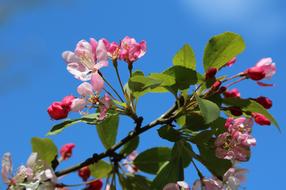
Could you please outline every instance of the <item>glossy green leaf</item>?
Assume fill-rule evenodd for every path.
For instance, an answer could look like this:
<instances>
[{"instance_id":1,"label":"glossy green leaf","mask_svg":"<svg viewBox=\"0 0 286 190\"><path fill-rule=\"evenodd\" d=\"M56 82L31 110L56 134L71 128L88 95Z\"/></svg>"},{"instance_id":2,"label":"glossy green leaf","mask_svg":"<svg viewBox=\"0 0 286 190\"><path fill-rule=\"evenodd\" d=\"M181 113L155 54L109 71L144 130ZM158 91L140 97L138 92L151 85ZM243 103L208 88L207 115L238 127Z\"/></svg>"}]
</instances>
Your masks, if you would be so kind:
<instances>
[{"instance_id":1,"label":"glossy green leaf","mask_svg":"<svg viewBox=\"0 0 286 190\"><path fill-rule=\"evenodd\" d=\"M152 190L162 190L166 184L171 183L175 183L178 181L182 181L184 180L182 162L181 160L173 160L162 166L162 167L157 175L153 181L151 187Z\"/></svg>"},{"instance_id":2,"label":"glossy green leaf","mask_svg":"<svg viewBox=\"0 0 286 190\"><path fill-rule=\"evenodd\" d=\"M255 112L263 114L266 118L268 118L280 131L279 125L273 116L261 105L255 101L247 99L235 98L226 98L224 99L223 100L224 105L225 104L234 106L242 108L242 111L247 112Z\"/></svg>"},{"instance_id":3,"label":"glossy green leaf","mask_svg":"<svg viewBox=\"0 0 286 190\"><path fill-rule=\"evenodd\" d=\"M89 165L89 168L91 172L91 176L93 176L93 177L98 179L102 178L106 178L112 170L112 165L108 163L103 160L99 160L99 161L91 165Z\"/></svg>"},{"instance_id":4,"label":"glossy green leaf","mask_svg":"<svg viewBox=\"0 0 286 190\"><path fill-rule=\"evenodd\" d=\"M191 45L185 44L176 54L173 58L173 64L176 65L181 66L195 70L196 68L196 61L194 52L190 46Z\"/></svg>"},{"instance_id":5,"label":"glossy green leaf","mask_svg":"<svg viewBox=\"0 0 286 190\"><path fill-rule=\"evenodd\" d=\"M219 117L220 113L220 109L216 104L211 101L204 99L203 99L198 96L196 96L196 99L198 103L201 113L205 120L205 123L208 124L215 120Z\"/></svg>"},{"instance_id":6,"label":"glossy green leaf","mask_svg":"<svg viewBox=\"0 0 286 190\"><path fill-rule=\"evenodd\" d=\"M230 32L226 32L215 36L210 39L205 49L204 58L203 57L204 68L206 72L210 67L218 68L220 68L223 66L234 57L243 52L245 48L245 44L241 36L235 33Z\"/></svg>"},{"instance_id":7,"label":"glossy green leaf","mask_svg":"<svg viewBox=\"0 0 286 190\"><path fill-rule=\"evenodd\" d=\"M107 149L111 147L115 144L118 131L119 119L119 115L117 114L115 114L108 117L101 122L96 125L97 132L103 145Z\"/></svg>"},{"instance_id":8,"label":"glossy green leaf","mask_svg":"<svg viewBox=\"0 0 286 190\"><path fill-rule=\"evenodd\" d=\"M174 142L175 142L181 139L181 135L179 131L175 130L171 125L166 125L161 127L157 130L160 137L169 141Z\"/></svg>"},{"instance_id":9,"label":"glossy green leaf","mask_svg":"<svg viewBox=\"0 0 286 190\"><path fill-rule=\"evenodd\" d=\"M56 157L58 153L57 152L57 148L53 141L47 138L39 138L35 137L31 139L32 148L32 152L37 152L39 157L47 163L47 164L51 165L51 163Z\"/></svg>"},{"instance_id":10,"label":"glossy green leaf","mask_svg":"<svg viewBox=\"0 0 286 190\"><path fill-rule=\"evenodd\" d=\"M125 144L120 152L121 154L128 155L134 151L138 147L139 143L139 136L138 136L134 138Z\"/></svg>"},{"instance_id":11,"label":"glossy green leaf","mask_svg":"<svg viewBox=\"0 0 286 190\"><path fill-rule=\"evenodd\" d=\"M61 123L54 125L51 130L46 134L48 135L55 135L60 133L61 132L66 128L74 124L81 122L80 119L76 119L72 120L67 120Z\"/></svg>"},{"instance_id":12,"label":"glossy green leaf","mask_svg":"<svg viewBox=\"0 0 286 190\"><path fill-rule=\"evenodd\" d=\"M120 182L123 187L122 189L125 190L151 190L151 183L146 177L139 175L137 175L127 174L126 177L125 177L121 175L119 177Z\"/></svg>"},{"instance_id":13,"label":"glossy green leaf","mask_svg":"<svg viewBox=\"0 0 286 190\"><path fill-rule=\"evenodd\" d=\"M165 147L156 147L147 150L139 154L134 161L134 163L141 171L153 174L156 174L160 168L164 163L170 159L171 155L171 151L169 148Z\"/></svg>"},{"instance_id":14,"label":"glossy green leaf","mask_svg":"<svg viewBox=\"0 0 286 190\"><path fill-rule=\"evenodd\" d=\"M181 66L173 66L171 67L165 71L163 73L173 77L175 78L175 84L168 86L168 88L171 92L176 93L177 93L178 90L183 90L187 89L192 85L196 84L198 81L198 76L197 72L191 69Z\"/></svg>"}]
</instances>

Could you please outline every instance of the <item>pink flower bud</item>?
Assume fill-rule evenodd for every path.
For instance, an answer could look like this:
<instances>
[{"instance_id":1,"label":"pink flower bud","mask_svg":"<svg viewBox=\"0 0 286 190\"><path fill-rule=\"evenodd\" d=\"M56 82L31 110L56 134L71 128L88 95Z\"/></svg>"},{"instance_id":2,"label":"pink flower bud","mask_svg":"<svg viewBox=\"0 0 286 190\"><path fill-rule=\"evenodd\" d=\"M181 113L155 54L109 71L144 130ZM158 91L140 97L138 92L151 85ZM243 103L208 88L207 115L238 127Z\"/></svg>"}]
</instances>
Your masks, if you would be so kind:
<instances>
[{"instance_id":1,"label":"pink flower bud","mask_svg":"<svg viewBox=\"0 0 286 190\"><path fill-rule=\"evenodd\" d=\"M254 66L256 67L253 67L247 70L246 72L246 76L253 80L260 80L264 78L265 78L265 74L262 68L258 67Z\"/></svg>"},{"instance_id":2,"label":"pink flower bud","mask_svg":"<svg viewBox=\"0 0 286 190\"><path fill-rule=\"evenodd\" d=\"M83 181L87 181L90 176L91 172L88 166L86 166L84 167L79 170L78 169L78 174L82 179Z\"/></svg>"},{"instance_id":3,"label":"pink flower bud","mask_svg":"<svg viewBox=\"0 0 286 190\"><path fill-rule=\"evenodd\" d=\"M260 80L266 78L268 79L272 77L276 72L276 68L275 63L273 63L271 58L263 58L253 67L245 71L245 75L253 80Z\"/></svg>"},{"instance_id":4,"label":"pink flower bud","mask_svg":"<svg viewBox=\"0 0 286 190\"><path fill-rule=\"evenodd\" d=\"M71 143L67 144L66 144L63 146L62 147L60 150L60 153L63 160L66 160L72 156L72 151L75 146L75 144Z\"/></svg>"},{"instance_id":5,"label":"pink flower bud","mask_svg":"<svg viewBox=\"0 0 286 190\"><path fill-rule=\"evenodd\" d=\"M252 116L257 124L262 125L271 125L271 121L262 114L258 113L252 113Z\"/></svg>"},{"instance_id":6,"label":"pink flower bud","mask_svg":"<svg viewBox=\"0 0 286 190\"><path fill-rule=\"evenodd\" d=\"M48 113L52 119L57 120L63 119L67 117L69 113L70 110L71 109L65 106L63 106L61 102L53 102L48 108Z\"/></svg>"},{"instance_id":7,"label":"pink flower bud","mask_svg":"<svg viewBox=\"0 0 286 190\"><path fill-rule=\"evenodd\" d=\"M70 95L65 97L64 97L61 102L62 102L62 106L66 107L70 109L71 106L73 101L75 98L74 96Z\"/></svg>"},{"instance_id":8,"label":"pink flower bud","mask_svg":"<svg viewBox=\"0 0 286 190\"><path fill-rule=\"evenodd\" d=\"M103 185L103 183L101 179L99 179L97 180L92 182L87 185L87 189L86 187L85 190L101 190L101 189Z\"/></svg>"},{"instance_id":9,"label":"pink flower bud","mask_svg":"<svg viewBox=\"0 0 286 190\"><path fill-rule=\"evenodd\" d=\"M227 91L224 92L224 96L227 98L231 98L240 97L240 91L239 93L238 89L234 88L234 89Z\"/></svg>"},{"instance_id":10,"label":"pink flower bud","mask_svg":"<svg viewBox=\"0 0 286 190\"><path fill-rule=\"evenodd\" d=\"M205 75L205 79L207 80L215 77L215 76L217 72L217 68L209 68L206 73Z\"/></svg>"},{"instance_id":11,"label":"pink flower bud","mask_svg":"<svg viewBox=\"0 0 286 190\"><path fill-rule=\"evenodd\" d=\"M272 101L268 98L264 96L261 96L255 99L255 101L256 101L260 104L266 109L270 109L272 106Z\"/></svg>"},{"instance_id":12,"label":"pink flower bud","mask_svg":"<svg viewBox=\"0 0 286 190\"><path fill-rule=\"evenodd\" d=\"M211 87L211 90L214 91L218 89L222 83L222 82L218 80L215 82L214 83Z\"/></svg>"},{"instance_id":13,"label":"pink flower bud","mask_svg":"<svg viewBox=\"0 0 286 190\"><path fill-rule=\"evenodd\" d=\"M232 66L237 60L236 56L235 58L234 56L231 60L226 63L227 66Z\"/></svg>"}]
</instances>

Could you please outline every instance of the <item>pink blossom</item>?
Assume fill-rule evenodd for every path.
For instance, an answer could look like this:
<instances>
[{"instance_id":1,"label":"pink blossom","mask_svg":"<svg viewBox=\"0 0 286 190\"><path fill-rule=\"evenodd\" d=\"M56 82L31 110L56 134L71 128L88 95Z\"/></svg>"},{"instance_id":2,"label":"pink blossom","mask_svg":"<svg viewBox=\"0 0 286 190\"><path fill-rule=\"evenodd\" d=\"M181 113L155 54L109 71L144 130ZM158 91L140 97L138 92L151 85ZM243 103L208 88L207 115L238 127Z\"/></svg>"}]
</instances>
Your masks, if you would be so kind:
<instances>
[{"instance_id":1,"label":"pink blossom","mask_svg":"<svg viewBox=\"0 0 286 190\"><path fill-rule=\"evenodd\" d=\"M235 89L229 90L224 92L224 96L227 98L229 98L240 97L240 93L237 88L233 88Z\"/></svg>"},{"instance_id":2,"label":"pink blossom","mask_svg":"<svg viewBox=\"0 0 286 190\"><path fill-rule=\"evenodd\" d=\"M273 63L271 58L264 58L260 60L254 67L250 68L245 71L245 75L253 80L260 80L265 79L263 78L270 79L276 72L276 68L275 63Z\"/></svg>"},{"instance_id":3,"label":"pink blossom","mask_svg":"<svg viewBox=\"0 0 286 190\"><path fill-rule=\"evenodd\" d=\"M238 189L241 183L243 183L245 180L245 175L247 172L247 170L245 169L235 168L231 168L224 174L223 179L225 184L225 188L230 189Z\"/></svg>"},{"instance_id":4,"label":"pink blossom","mask_svg":"<svg viewBox=\"0 0 286 190\"><path fill-rule=\"evenodd\" d=\"M93 88L91 84L87 82L84 82L78 86L77 89L78 94L79 94L84 97L92 96L93 94Z\"/></svg>"},{"instance_id":5,"label":"pink blossom","mask_svg":"<svg viewBox=\"0 0 286 190\"><path fill-rule=\"evenodd\" d=\"M111 107L112 103L111 99L108 94L105 94L104 97L101 98L100 101L99 107L100 115L99 119L102 120L105 118L108 111Z\"/></svg>"},{"instance_id":6,"label":"pink blossom","mask_svg":"<svg viewBox=\"0 0 286 190\"><path fill-rule=\"evenodd\" d=\"M100 76L98 72L97 72L93 74L91 79L91 83L94 90L98 93L100 93L102 90L104 86L104 81L102 77Z\"/></svg>"},{"instance_id":7,"label":"pink blossom","mask_svg":"<svg viewBox=\"0 0 286 190\"><path fill-rule=\"evenodd\" d=\"M74 112L78 112L84 109L87 104L86 100L81 98L77 98L73 100L71 107L71 111Z\"/></svg>"},{"instance_id":8,"label":"pink blossom","mask_svg":"<svg viewBox=\"0 0 286 190\"><path fill-rule=\"evenodd\" d=\"M139 42L141 43L137 43L135 39L127 36L121 41L120 46L119 55L119 59L123 60L130 64L131 63L132 63L141 57L146 53L146 42L144 41Z\"/></svg>"},{"instance_id":9,"label":"pink blossom","mask_svg":"<svg viewBox=\"0 0 286 190\"><path fill-rule=\"evenodd\" d=\"M188 184L186 182L182 181L178 181L177 183L170 183L166 185L163 189L164 190L179 190L181 189L186 190L190 190L190 188Z\"/></svg>"},{"instance_id":10,"label":"pink blossom","mask_svg":"<svg viewBox=\"0 0 286 190\"><path fill-rule=\"evenodd\" d=\"M126 169L128 172L133 174L137 172L138 172L138 168L133 164L133 162L136 158L138 154L137 151L134 151L127 156L127 157L128 158L123 160L123 164Z\"/></svg>"},{"instance_id":11,"label":"pink blossom","mask_svg":"<svg viewBox=\"0 0 286 190\"><path fill-rule=\"evenodd\" d=\"M106 48L103 39L102 39L97 42L93 39L90 39L90 43L84 40L82 40L78 43L74 52L68 51L63 52L62 56L65 60L67 63L67 69L70 73L74 75L74 77L80 80L85 81L91 80L91 82L92 86L96 88L95 91L100 92L103 86L102 83L103 80L99 74L98 75L98 70L103 67L106 67L108 64L108 57ZM99 79L100 77L101 79L100 84L99 82L98 84ZM95 77L92 75L96 75Z\"/></svg>"},{"instance_id":12,"label":"pink blossom","mask_svg":"<svg viewBox=\"0 0 286 190\"><path fill-rule=\"evenodd\" d=\"M1 173L3 181L7 184L9 184L11 181L10 180L12 176L12 172L13 168L12 167L12 162L11 155L10 153L6 153L3 155L2 162L2 166Z\"/></svg>"},{"instance_id":13,"label":"pink blossom","mask_svg":"<svg viewBox=\"0 0 286 190\"><path fill-rule=\"evenodd\" d=\"M196 180L193 185L192 190L202 190L200 189L209 190L223 190L223 185L221 181L217 179L213 178L212 180L212 178L210 179Z\"/></svg>"},{"instance_id":14,"label":"pink blossom","mask_svg":"<svg viewBox=\"0 0 286 190\"><path fill-rule=\"evenodd\" d=\"M234 56L231 60L226 63L226 65L230 67L231 66L237 61L237 58L235 57Z\"/></svg>"},{"instance_id":15,"label":"pink blossom","mask_svg":"<svg viewBox=\"0 0 286 190\"><path fill-rule=\"evenodd\" d=\"M63 160L66 160L72 156L72 150L73 150L75 146L76 145L72 143L68 143L61 147L60 152L61 156Z\"/></svg>"}]
</instances>

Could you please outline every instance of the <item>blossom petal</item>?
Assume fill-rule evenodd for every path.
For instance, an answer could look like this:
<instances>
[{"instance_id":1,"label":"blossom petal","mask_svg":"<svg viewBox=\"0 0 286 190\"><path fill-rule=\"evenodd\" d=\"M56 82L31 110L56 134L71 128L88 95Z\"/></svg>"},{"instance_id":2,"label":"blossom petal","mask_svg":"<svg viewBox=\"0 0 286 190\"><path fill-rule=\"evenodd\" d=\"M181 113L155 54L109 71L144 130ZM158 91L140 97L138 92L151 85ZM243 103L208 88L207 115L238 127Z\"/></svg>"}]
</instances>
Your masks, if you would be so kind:
<instances>
[{"instance_id":1,"label":"blossom petal","mask_svg":"<svg viewBox=\"0 0 286 190\"><path fill-rule=\"evenodd\" d=\"M93 72L91 79L91 85L92 85L94 90L98 93L100 93L102 90L104 86L104 81L102 77L98 74L98 72L94 73Z\"/></svg>"},{"instance_id":2,"label":"blossom petal","mask_svg":"<svg viewBox=\"0 0 286 190\"><path fill-rule=\"evenodd\" d=\"M13 175L12 174L12 162L11 155L10 153L6 153L3 155L2 162L2 168L1 172L3 181L8 184L10 183L9 176Z\"/></svg>"},{"instance_id":3,"label":"blossom petal","mask_svg":"<svg viewBox=\"0 0 286 190\"><path fill-rule=\"evenodd\" d=\"M72 62L74 63L69 63L67 66L67 70L73 75L74 75L75 78L82 81L87 81L91 79L91 71L81 64L80 63Z\"/></svg>"}]
</instances>

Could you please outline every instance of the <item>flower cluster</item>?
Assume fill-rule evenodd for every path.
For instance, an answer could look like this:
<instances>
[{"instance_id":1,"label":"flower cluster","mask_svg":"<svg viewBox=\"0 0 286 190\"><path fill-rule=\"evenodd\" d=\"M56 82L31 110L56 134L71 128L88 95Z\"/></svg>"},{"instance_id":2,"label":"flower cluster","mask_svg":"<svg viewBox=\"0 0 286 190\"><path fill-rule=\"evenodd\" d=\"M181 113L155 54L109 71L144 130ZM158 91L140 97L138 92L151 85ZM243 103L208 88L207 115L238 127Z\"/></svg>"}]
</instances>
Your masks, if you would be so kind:
<instances>
[{"instance_id":1,"label":"flower cluster","mask_svg":"<svg viewBox=\"0 0 286 190\"><path fill-rule=\"evenodd\" d=\"M56 186L57 178L54 173L52 168L39 158L37 153L32 153L28 159L26 165L21 165L14 176L12 176L12 161L10 152L3 155L2 164L2 178L4 182L8 185L8 189L11 190L25 190L23 189L32 190L37 189L50 190L54 190Z\"/></svg>"},{"instance_id":2,"label":"flower cluster","mask_svg":"<svg viewBox=\"0 0 286 190\"><path fill-rule=\"evenodd\" d=\"M249 148L256 145L256 140L251 135L251 134L253 123L252 119L248 119L241 117L236 119L230 118L228 118L225 124L225 127L228 131L221 134L217 137L217 138L215 142L216 150L216 156L219 158L231 160L243 161L247 161L249 157L250 152Z\"/></svg>"},{"instance_id":3,"label":"flower cluster","mask_svg":"<svg viewBox=\"0 0 286 190\"><path fill-rule=\"evenodd\" d=\"M70 112L82 112L83 109L97 107L100 113L99 120L104 119L108 111L112 106L112 101L107 92L103 97L100 98L100 94L104 88L104 79L100 69L108 66L108 60L109 58L115 61L118 59L127 62L130 68L132 63L144 55L146 51L146 42L144 41L137 43L135 39L127 36L121 41L119 45L115 42L110 43L107 39L101 39L98 41L92 38L88 41L82 40L78 42L74 51L66 51L61 54L67 65L67 70L77 79L84 82L77 87L77 91L80 96L79 98L72 96L66 96L62 101L54 102L49 106L48 111L49 114L52 119L58 120L66 118Z\"/></svg>"}]
</instances>

